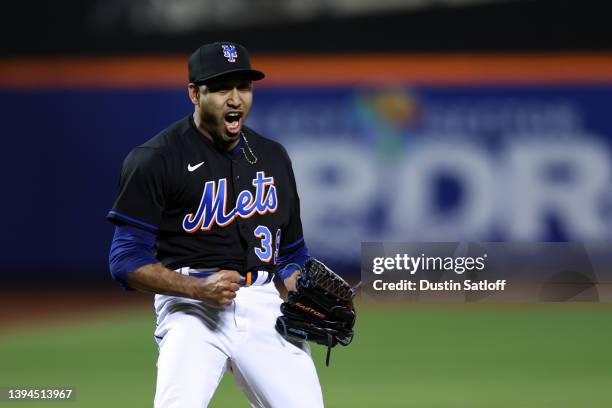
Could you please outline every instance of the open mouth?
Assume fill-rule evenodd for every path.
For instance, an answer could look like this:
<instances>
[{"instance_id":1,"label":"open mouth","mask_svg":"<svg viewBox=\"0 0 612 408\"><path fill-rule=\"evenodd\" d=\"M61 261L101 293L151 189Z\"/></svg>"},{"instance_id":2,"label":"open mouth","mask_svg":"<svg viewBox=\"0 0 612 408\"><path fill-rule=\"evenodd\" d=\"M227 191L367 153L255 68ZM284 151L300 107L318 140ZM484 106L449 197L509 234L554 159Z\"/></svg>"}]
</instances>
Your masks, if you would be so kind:
<instances>
[{"instance_id":1,"label":"open mouth","mask_svg":"<svg viewBox=\"0 0 612 408\"><path fill-rule=\"evenodd\" d=\"M240 133L241 125L242 121L241 120L243 113L238 111L233 111L225 114L224 119L225 126L227 131L232 134Z\"/></svg>"}]
</instances>

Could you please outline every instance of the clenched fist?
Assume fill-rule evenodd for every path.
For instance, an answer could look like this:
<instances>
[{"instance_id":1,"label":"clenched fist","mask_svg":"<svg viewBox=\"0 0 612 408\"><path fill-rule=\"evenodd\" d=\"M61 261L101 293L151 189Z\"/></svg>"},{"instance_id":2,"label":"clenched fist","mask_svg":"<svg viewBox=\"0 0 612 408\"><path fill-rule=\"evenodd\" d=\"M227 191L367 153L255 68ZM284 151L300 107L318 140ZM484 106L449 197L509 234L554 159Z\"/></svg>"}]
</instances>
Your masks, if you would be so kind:
<instances>
[{"instance_id":1,"label":"clenched fist","mask_svg":"<svg viewBox=\"0 0 612 408\"><path fill-rule=\"evenodd\" d=\"M240 284L244 281L244 277L234 270L221 270L208 277L199 279L193 283L191 297L195 299L206 301L214 305L221 306L230 304L236 296L236 292L240 289Z\"/></svg>"}]
</instances>

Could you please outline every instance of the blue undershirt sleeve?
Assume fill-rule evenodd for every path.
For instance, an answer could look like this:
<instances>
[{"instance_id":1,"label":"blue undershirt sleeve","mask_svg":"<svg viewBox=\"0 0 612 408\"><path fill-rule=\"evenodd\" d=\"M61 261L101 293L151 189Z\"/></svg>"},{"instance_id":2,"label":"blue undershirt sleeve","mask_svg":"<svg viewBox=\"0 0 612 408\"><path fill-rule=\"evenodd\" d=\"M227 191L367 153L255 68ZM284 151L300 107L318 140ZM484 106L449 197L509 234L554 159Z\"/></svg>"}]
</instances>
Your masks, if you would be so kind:
<instances>
[{"instance_id":1,"label":"blue undershirt sleeve","mask_svg":"<svg viewBox=\"0 0 612 408\"><path fill-rule=\"evenodd\" d=\"M115 234L111 246L109 256L109 266L110 272L114 279L118 281L125 290L133 290L127 284L127 275L144 265L158 263L153 254L156 241L156 235L147 231L128 225L119 225L115 227Z\"/></svg>"},{"instance_id":2,"label":"blue undershirt sleeve","mask_svg":"<svg viewBox=\"0 0 612 408\"><path fill-rule=\"evenodd\" d=\"M282 248L277 260L276 271L280 278L283 280L291 275L295 271L302 268L310 256L309 251L303 240L302 239L301 245L294 247L291 252L283 254Z\"/></svg>"}]
</instances>

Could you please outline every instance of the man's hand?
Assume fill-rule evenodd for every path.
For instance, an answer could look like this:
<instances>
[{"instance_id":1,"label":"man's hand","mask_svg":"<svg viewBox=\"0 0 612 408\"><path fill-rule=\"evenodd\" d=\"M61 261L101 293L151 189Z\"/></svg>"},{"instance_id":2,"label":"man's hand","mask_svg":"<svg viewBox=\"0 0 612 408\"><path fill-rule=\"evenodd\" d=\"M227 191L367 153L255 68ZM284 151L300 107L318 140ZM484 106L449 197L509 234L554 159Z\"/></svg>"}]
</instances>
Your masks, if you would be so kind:
<instances>
[{"instance_id":1,"label":"man's hand","mask_svg":"<svg viewBox=\"0 0 612 408\"><path fill-rule=\"evenodd\" d=\"M192 285L192 291L189 297L196 299L206 301L218 306L222 306L230 304L236 296L236 292L240 289L240 283L244 281L244 277L234 270L221 270L206 278L201 278Z\"/></svg>"},{"instance_id":2,"label":"man's hand","mask_svg":"<svg viewBox=\"0 0 612 408\"><path fill-rule=\"evenodd\" d=\"M142 266L135 271L128 274L127 281L129 286L135 289L150 292L175 296L187 297L208 302L216 306L229 305L236 296L236 293L244 279L236 270L221 270L206 278L186 276L167 269L159 263Z\"/></svg>"},{"instance_id":3,"label":"man's hand","mask_svg":"<svg viewBox=\"0 0 612 408\"><path fill-rule=\"evenodd\" d=\"M296 284L298 276L299 276L300 272L299 268L298 270L294 271L290 276L284 279L284 284L286 288L289 292L296 292L297 290Z\"/></svg>"}]
</instances>

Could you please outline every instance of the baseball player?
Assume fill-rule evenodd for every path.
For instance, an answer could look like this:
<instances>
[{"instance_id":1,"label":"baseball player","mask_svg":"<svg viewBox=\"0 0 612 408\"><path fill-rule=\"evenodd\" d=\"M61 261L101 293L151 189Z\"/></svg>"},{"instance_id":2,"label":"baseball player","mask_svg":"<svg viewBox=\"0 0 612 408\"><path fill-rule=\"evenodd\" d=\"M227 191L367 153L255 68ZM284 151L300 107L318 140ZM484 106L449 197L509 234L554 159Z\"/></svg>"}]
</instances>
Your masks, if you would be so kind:
<instances>
[{"instance_id":1,"label":"baseball player","mask_svg":"<svg viewBox=\"0 0 612 408\"><path fill-rule=\"evenodd\" d=\"M244 125L252 104L252 82L264 78L264 73L251 68L247 49L237 43L223 42L202 45L188 60L189 96L195 111L128 153L121 171L118 196L107 218L116 226L109 259L111 273L125 288L154 292L157 321L155 336L159 350L155 407L206 407L225 372L231 372L253 407L323 407L323 400L317 374L306 342L289 342L273 328L282 301L272 279L276 273L289 291L294 289L299 270L309 257L302 231L299 200L290 159L281 145L260 135Z\"/></svg>"}]
</instances>

